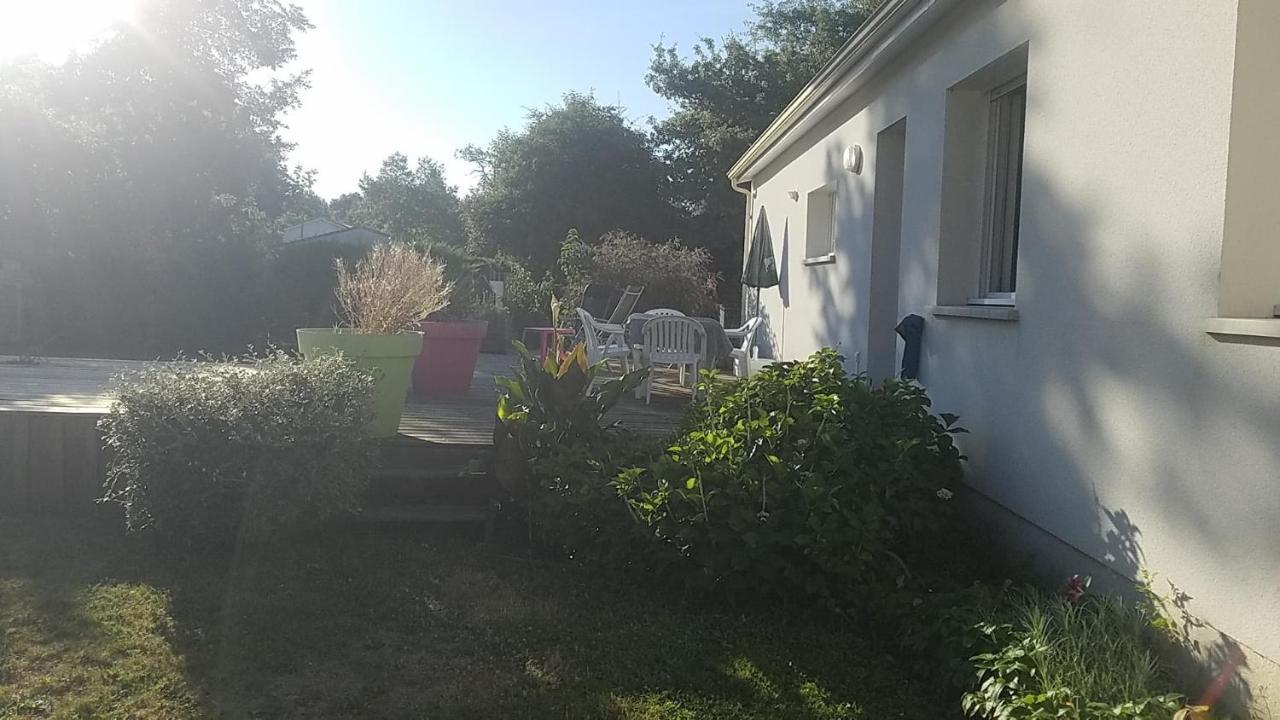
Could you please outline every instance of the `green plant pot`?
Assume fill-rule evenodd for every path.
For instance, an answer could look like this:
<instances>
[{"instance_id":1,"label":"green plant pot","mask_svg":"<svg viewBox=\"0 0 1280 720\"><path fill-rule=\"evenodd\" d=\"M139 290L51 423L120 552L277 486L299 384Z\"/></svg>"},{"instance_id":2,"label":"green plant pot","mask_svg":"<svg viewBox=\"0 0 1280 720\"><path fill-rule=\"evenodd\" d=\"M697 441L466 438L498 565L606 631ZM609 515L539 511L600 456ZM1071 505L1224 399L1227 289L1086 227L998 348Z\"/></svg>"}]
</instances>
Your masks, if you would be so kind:
<instances>
[{"instance_id":1,"label":"green plant pot","mask_svg":"<svg viewBox=\"0 0 1280 720\"><path fill-rule=\"evenodd\" d=\"M340 352L374 375L375 379L370 435L374 437L390 437L397 434L414 364L422 349L424 335L420 332L406 332L388 335L360 333L346 328L303 328L296 331L299 350L305 359Z\"/></svg>"}]
</instances>

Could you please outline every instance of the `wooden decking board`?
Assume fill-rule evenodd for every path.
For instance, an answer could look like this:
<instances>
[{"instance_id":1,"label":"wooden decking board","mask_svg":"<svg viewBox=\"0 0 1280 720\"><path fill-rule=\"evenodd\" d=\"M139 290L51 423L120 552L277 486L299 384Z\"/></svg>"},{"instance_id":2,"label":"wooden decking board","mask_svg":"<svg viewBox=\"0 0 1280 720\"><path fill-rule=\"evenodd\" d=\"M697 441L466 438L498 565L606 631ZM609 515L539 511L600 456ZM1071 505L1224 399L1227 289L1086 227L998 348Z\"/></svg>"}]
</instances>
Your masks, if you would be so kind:
<instances>
[{"instance_id":1,"label":"wooden decking board","mask_svg":"<svg viewBox=\"0 0 1280 720\"><path fill-rule=\"evenodd\" d=\"M156 364L134 360L47 358L33 364L22 364L13 356L0 356L0 412L102 414L109 410L113 380L122 373L139 371ZM440 445L491 446L497 391L494 376L511 374L516 358L506 355L482 355L473 378L471 390L465 397L454 399L408 399L400 429L402 437ZM689 390L676 386L674 373L659 370L655 384L653 404L647 406L641 401L627 397L608 417L635 431L648 434L663 434L675 428L686 406Z\"/></svg>"},{"instance_id":2,"label":"wooden decking board","mask_svg":"<svg viewBox=\"0 0 1280 720\"><path fill-rule=\"evenodd\" d=\"M113 379L122 372L144 370L151 362L53 358L34 364L20 364L0 355L0 514L86 512L95 509L94 500L102 495L104 455L96 421L111 405ZM513 356L482 355L469 394L457 399L409 399L398 437L386 441L382 452L387 460L414 468L464 467L491 454L497 392L494 376L512 372ZM673 431L688 405L689 390L675 386L674 372L658 371L652 406L628 396L607 417L640 434L663 435ZM424 519L406 512L404 520Z\"/></svg>"}]
</instances>

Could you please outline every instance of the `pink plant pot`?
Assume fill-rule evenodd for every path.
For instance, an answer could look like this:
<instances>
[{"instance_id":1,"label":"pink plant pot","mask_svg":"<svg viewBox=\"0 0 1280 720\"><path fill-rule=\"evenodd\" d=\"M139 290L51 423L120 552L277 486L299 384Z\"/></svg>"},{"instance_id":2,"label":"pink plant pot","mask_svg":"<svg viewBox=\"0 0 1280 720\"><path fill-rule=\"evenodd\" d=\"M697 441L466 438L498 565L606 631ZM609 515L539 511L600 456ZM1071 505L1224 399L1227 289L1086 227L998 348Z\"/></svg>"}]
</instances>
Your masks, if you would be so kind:
<instances>
[{"instance_id":1,"label":"pink plant pot","mask_svg":"<svg viewBox=\"0 0 1280 720\"><path fill-rule=\"evenodd\" d=\"M488 323L484 321L469 321L447 322L424 321L421 326L424 335L422 350L415 363L413 374L413 387L415 395L439 398L453 398L465 396L469 391L483 341L486 336Z\"/></svg>"}]
</instances>

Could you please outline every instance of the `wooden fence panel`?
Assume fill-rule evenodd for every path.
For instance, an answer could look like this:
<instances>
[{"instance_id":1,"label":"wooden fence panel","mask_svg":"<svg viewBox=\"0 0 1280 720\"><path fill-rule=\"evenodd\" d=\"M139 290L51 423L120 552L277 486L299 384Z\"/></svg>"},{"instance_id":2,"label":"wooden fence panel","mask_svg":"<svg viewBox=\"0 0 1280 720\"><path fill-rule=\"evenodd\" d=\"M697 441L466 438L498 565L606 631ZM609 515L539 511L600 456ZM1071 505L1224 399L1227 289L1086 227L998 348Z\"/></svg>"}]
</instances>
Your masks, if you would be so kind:
<instances>
[{"instance_id":1,"label":"wooden fence panel","mask_svg":"<svg viewBox=\"0 0 1280 720\"><path fill-rule=\"evenodd\" d=\"M27 510L28 500L27 493L29 416L25 413L0 412L0 513L9 513Z\"/></svg>"},{"instance_id":2,"label":"wooden fence panel","mask_svg":"<svg viewBox=\"0 0 1280 720\"><path fill-rule=\"evenodd\" d=\"M93 413L0 411L0 515L75 514L94 511L96 499L101 496L105 470L101 437L96 427L100 415Z\"/></svg>"}]
</instances>

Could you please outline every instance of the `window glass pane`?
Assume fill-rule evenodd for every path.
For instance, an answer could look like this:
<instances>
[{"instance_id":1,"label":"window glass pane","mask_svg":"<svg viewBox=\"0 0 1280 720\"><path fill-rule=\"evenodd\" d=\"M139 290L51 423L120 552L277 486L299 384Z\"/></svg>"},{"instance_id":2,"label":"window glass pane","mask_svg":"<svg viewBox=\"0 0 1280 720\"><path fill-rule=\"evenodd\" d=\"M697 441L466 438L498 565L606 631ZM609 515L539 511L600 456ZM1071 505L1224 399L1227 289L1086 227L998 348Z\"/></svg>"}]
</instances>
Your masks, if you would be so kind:
<instances>
[{"instance_id":1,"label":"window glass pane","mask_svg":"<svg viewBox=\"0 0 1280 720\"><path fill-rule=\"evenodd\" d=\"M985 294L1016 292L1016 269L1018 249L1026 95L1026 89L1023 85L993 98L991 106L991 124L989 169L990 173L986 252Z\"/></svg>"},{"instance_id":2,"label":"window glass pane","mask_svg":"<svg viewBox=\"0 0 1280 720\"><path fill-rule=\"evenodd\" d=\"M824 187L809 193L807 199L805 257L810 258L824 257L833 253L834 244L835 193L831 187Z\"/></svg>"}]
</instances>

